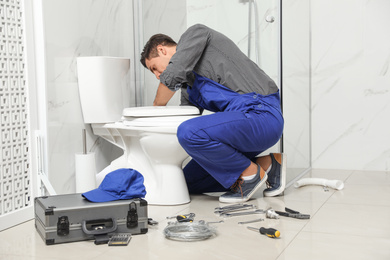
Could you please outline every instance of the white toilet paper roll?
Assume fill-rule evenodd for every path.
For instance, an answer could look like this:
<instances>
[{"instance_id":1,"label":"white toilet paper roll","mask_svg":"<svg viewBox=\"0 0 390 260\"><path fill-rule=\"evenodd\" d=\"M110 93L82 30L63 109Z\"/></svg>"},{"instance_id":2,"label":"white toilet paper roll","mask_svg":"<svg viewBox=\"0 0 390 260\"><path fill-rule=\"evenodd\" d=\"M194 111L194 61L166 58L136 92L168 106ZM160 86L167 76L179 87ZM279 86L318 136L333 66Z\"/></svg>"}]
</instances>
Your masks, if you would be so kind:
<instances>
[{"instance_id":1,"label":"white toilet paper roll","mask_svg":"<svg viewBox=\"0 0 390 260\"><path fill-rule=\"evenodd\" d=\"M76 192L79 193L87 192L96 188L96 173L95 158L95 154L93 153L88 153L86 154L76 154L75 157L75 167L76 169L75 173L76 185Z\"/></svg>"}]
</instances>

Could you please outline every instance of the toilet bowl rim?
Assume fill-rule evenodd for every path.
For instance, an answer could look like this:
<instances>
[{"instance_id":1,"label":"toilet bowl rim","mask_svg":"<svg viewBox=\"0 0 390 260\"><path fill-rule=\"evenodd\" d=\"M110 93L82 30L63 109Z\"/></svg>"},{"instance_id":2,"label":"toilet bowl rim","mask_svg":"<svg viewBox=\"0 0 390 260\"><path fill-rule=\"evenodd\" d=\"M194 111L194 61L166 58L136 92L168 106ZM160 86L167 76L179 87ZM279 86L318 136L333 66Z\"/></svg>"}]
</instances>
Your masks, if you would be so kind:
<instances>
[{"instance_id":1,"label":"toilet bowl rim","mask_svg":"<svg viewBox=\"0 0 390 260\"><path fill-rule=\"evenodd\" d=\"M119 122L104 123L96 124L92 124L92 128L95 129L115 129L134 132L139 133L135 135L138 135L141 133L149 133L170 134L175 134L176 136L177 130L177 126L129 126L125 125L122 121L117 121Z\"/></svg>"}]
</instances>

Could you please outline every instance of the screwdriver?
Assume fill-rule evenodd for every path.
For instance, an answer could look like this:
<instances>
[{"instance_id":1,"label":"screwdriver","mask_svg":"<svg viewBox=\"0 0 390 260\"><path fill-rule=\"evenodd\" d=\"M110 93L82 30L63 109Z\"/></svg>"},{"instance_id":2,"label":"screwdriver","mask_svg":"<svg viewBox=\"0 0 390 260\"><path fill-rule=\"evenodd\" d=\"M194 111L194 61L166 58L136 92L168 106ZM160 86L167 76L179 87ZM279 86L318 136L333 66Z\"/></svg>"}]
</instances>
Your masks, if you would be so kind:
<instances>
[{"instance_id":1,"label":"screwdriver","mask_svg":"<svg viewBox=\"0 0 390 260\"><path fill-rule=\"evenodd\" d=\"M262 234L267 236L271 238L278 238L280 236L280 232L278 230L271 228L267 228L261 227L260 229L252 227L246 227L249 229L254 231L258 231Z\"/></svg>"},{"instance_id":2,"label":"screwdriver","mask_svg":"<svg viewBox=\"0 0 390 260\"><path fill-rule=\"evenodd\" d=\"M175 219L179 222L193 222L195 215L194 213L191 213L187 214L179 215L171 217L167 217L167 219L177 218Z\"/></svg>"},{"instance_id":3,"label":"screwdriver","mask_svg":"<svg viewBox=\"0 0 390 260\"><path fill-rule=\"evenodd\" d=\"M178 222L193 222L193 218L188 217L185 215L178 215L176 218Z\"/></svg>"}]
</instances>

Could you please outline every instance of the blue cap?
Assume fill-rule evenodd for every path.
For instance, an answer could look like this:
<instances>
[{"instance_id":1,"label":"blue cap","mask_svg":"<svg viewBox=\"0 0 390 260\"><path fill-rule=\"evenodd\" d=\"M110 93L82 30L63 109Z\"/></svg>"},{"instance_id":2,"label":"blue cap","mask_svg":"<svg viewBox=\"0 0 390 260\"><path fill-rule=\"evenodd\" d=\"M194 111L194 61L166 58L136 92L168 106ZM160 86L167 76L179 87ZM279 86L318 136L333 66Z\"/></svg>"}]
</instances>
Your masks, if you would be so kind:
<instances>
[{"instance_id":1,"label":"blue cap","mask_svg":"<svg viewBox=\"0 0 390 260\"><path fill-rule=\"evenodd\" d=\"M81 195L92 202L104 202L118 200L123 200L137 198L144 198L146 194L144 183L143 185L144 179L141 173L133 169L126 169L122 168L111 172L107 174L98 188L84 193Z\"/></svg>"}]
</instances>

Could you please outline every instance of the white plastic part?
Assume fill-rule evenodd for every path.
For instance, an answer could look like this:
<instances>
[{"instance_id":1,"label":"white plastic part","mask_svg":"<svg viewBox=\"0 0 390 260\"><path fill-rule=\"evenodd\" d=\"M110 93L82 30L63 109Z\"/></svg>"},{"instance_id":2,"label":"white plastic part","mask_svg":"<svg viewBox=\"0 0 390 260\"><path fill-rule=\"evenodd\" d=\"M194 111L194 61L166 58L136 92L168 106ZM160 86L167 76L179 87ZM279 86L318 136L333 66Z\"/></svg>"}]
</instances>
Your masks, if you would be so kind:
<instances>
[{"instance_id":1,"label":"white plastic part","mask_svg":"<svg viewBox=\"0 0 390 260\"><path fill-rule=\"evenodd\" d=\"M339 190L341 190L344 188L344 184L343 181L337 180L330 180L322 178L303 178L294 183L294 187L297 188L308 185L316 185L328 187Z\"/></svg>"},{"instance_id":2,"label":"white plastic part","mask_svg":"<svg viewBox=\"0 0 390 260\"><path fill-rule=\"evenodd\" d=\"M200 113L199 109L193 106L146 106L142 107L137 107L125 108L123 111L123 116L128 117L147 117L168 116L174 116L195 115L199 115Z\"/></svg>"}]
</instances>

